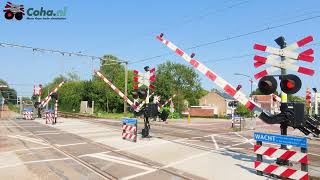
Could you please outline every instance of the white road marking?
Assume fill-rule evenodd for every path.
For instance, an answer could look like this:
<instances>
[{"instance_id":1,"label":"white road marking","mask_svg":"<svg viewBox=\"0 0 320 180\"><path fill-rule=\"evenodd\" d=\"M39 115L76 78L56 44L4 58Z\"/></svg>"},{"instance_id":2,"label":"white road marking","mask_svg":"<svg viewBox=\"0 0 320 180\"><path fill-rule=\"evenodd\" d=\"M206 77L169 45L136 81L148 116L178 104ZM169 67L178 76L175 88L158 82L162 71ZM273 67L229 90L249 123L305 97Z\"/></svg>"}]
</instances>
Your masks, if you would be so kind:
<instances>
[{"instance_id":1,"label":"white road marking","mask_svg":"<svg viewBox=\"0 0 320 180\"><path fill-rule=\"evenodd\" d=\"M60 131L54 131L50 130L48 131L36 131L34 132L41 133L56 133Z\"/></svg>"},{"instance_id":2,"label":"white road marking","mask_svg":"<svg viewBox=\"0 0 320 180\"><path fill-rule=\"evenodd\" d=\"M233 133L240 137L246 140L247 142L248 140L250 144L253 145L254 145L253 142L249 141L249 139L244 136L243 136L236 132Z\"/></svg>"},{"instance_id":3,"label":"white road marking","mask_svg":"<svg viewBox=\"0 0 320 180\"><path fill-rule=\"evenodd\" d=\"M186 131L181 131L184 133L189 132L194 130L184 130Z\"/></svg>"},{"instance_id":4,"label":"white road marking","mask_svg":"<svg viewBox=\"0 0 320 180\"><path fill-rule=\"evenodd\" d=\"M154 168L146 167L148 166L140 162L127 159L113 156L108 155L104 154L97 153L97 154L86 155L88 156L86 157L92 157L109 161L114 162L116 163L125 165L130 166L137 168L138 168L149 171L152 170L154 170Z\"/></svg>"},{"instance_id":5,"label":"white road marking","mask_svg":"<svg viewBox=\"0 0 320 180\"><path fill-rule=\"evenodd\" d=\"M211 137L213 144L214 142L215 149L219 149L219 147L213 135Z\"/></svg>"},{"instance_id":6,"label":"white road marking","mask_svg":"<svg viewBox=\"0 0 320 180\"><path fill-rule=\"evenodd\" d=\"M122 178L119 179L122 180L127 180L132 179L137 177L142 176L146 174L149 174L158 170L159 169L154 169L140 173L129 176Z\"/></svg>"},{"instance_id":7,"label":"white road marking","mask_svg":"<svg viewBox=\"0 0 320 180\"><path fill-rule=\"evenodd\" d=\"M15 138L25 141L27 141L43 145L47 145L49 144L43 141L38 139L32 138L25 136L18 135L12 136L13 135L8 135L8 137Z\"/></svg>"},{"instance_id":8,"label":"white road marking","mask_svg":"<svg viewBox=\"0 0 320 180\"><path fill-rule=\"evenodd\" d=\"M199 141L201 140L195 139L187 139L189 140L185 140L191 142Z\"/></svg>"},{"instance_id":9,"label":"white road marking","mask_svg":"<svg viewBox=\"0 0 320 180\"><path fill-rule=\"evenodd\" d=\"M72 158L61 158L59 159L50 159L40 160L30 161L18 163L12 164L10 165L0 166L0 169L12 167L16 167L17 166L31 164L45 162L58 161L69 160Z\"/></svg>"},{"instance_id":10,"label":"white road marking","mask_svg":"<svg viewBox=\"0 0 320 180\"><path fill-rule=\"evenodd\" d=\"M79 143L64 144L55 144L55 145L60 147L71 146L79 145L88 144L85 142L81 142Z\"/></svg>"},{"instance_id":11,"label":"white road marking","mask_svg":"<svg viewBox=\"0 0 320 180\"><path fill-rule=\"evenodd\" d=\"M51 147L46 147L48 146L44 147L32 148L18 149L19 150L6 151L0 152L0 154L5 153L19 152L22 151L29 151L33 150L46 149L53 148Z\"/></svg>"},{"instance_id":12,"label":"white road marking","mask_svg":"<svg viewBox=\"0 0 320 180\"><path fill-rule=\"evenodd\" d=\"M0 125L0 127L18 127L13 125L6 126ZM25 128L32 127L43 127L41 126L21 126Z\"/></svg>"},{"instance_id":13,"label":"white road marking","mask_svg":"<svg viewBox=\"0 0 320 180\"><path fill-rule=\"evenodd\" d=\"M200 139L204 137L202 137L191 137L191 139Z\"/></svg>"},{"instance_id":14,"label":"white road marking","mask_svg":"<svg viewBox=\"0 0 320 180\"><path fill-rule=\"evenodd\" d=\"M309 154L315 156L319 156L320 158L320 154L308 153Z\"/></svg>"},{"instance_id":15,"label":"white road marking","mask_svg":"<svg viewBox=\"0 0 320 180\"><path fill-rule=\"evenodd\" d=\"M63 134L61 133L41 133L37 134L34 135L52 135Z\"/></svg>"}]
</instances>

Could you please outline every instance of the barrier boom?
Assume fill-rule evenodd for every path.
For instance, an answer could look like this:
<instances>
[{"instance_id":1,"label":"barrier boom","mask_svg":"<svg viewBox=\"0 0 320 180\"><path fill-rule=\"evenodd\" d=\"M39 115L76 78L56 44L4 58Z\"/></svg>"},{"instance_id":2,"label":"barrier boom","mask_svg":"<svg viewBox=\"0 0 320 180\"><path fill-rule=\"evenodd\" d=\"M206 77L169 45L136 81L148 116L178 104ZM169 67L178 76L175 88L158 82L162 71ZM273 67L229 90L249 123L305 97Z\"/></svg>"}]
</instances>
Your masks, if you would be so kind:
<instances>
[{"instance_id":1,"label":"barrier boom","mask_svg":"<svg viewBox=\"0 0 320 180\"><path fill-rule=\"evenodd\" d=\"M46 98L41 101L40 106L41 107L43 107L47 105L51 99L51 96L52 94L57 92L65 82L63 80L55 89L50 92Z\"/></svg>"},{"instance_id":2,"label":"barrier boom","mask_svg":"<svg viewBox=\"0 0 320 180\"><path fill-rule=\"evenodd\" d=\"M228 94L230 95L241 103L247 108L251 111L258 115L260 115L262 112L267 113L268 116L271 113L265 111L254 102L250 100L241 92L236 90L234 87L221 77L208 68L203 64L195 59L191 57L181 49L179 48L171 42L163 38L163 34L161 32L161 34L157 36L157 39L167 46L170 49L175 52L179 55L186 61L191 64L194 68L198 70L217 85L221 88Z\"/></svg>"},{"instance_id":3,"label":"barrier boom","mask_svg":"<svg viewBox=\"0 0 320 180\"><path fill-rule=\"evenodd\" d=\"M165 105L172 101L172 99L177 95L175 94L171 97L160 106L160 108L164 107Z\"/></svg>"},{"instance_id":4,"label":"barrier boom","mask_svg":"<svg viewBox=\"0 0 320 180\"><path fill-rule=\"evenodd\" d=\"M126 96L114 85L104 76L103 75L103 74L98 71L94 71L95 73L96 74L111 87L119 96L125 100L125 102L127 102L134 110L134 111L138 112L139 110L137 106Z\"/></svg>"}]
</instances>

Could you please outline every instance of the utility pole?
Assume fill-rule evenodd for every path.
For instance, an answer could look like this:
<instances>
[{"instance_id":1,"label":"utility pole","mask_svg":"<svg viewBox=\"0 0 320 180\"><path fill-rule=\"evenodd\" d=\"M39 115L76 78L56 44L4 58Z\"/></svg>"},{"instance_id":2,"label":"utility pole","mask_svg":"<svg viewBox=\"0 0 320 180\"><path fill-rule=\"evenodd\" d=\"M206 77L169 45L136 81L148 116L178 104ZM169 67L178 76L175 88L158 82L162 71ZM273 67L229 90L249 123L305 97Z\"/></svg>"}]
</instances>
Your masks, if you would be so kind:
<instances>
[{"instance_id":1,"label":"utility pole","mask_svg":"<svg viewBox=\"0 0 320 180\"><path fill-rule=\"evenodd\" d=\"M128 63L129 62L125 61L125 94L126 98L128 95L127 91L128 81ZM124 100L124 112L126 115L127 111L127 104Z\"/></svg>"}]
</instances>

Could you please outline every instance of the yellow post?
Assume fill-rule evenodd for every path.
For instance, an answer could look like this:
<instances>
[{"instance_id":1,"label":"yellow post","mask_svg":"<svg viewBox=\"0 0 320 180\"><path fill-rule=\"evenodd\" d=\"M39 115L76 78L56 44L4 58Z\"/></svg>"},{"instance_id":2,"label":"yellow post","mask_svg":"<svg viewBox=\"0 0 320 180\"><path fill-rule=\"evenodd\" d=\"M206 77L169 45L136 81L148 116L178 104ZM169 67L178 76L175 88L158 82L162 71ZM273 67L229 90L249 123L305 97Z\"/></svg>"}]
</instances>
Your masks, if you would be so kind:
<instances>
[{"instance_id":1,"label":"yellow post","mask_svg":"<svg viewBox=\"0 0 320 180\"><path fill-rule=\"evenodd\" d=\"M287 94L283 92L281 92L281 102L287 102Z\"/></svg>"},{"instance_id":2,"label":"yellow post","mask_svg":"<svg viewBox=\"0 0 320 180\"><path fill-rule=\"evenodd\" d=\"M191 120L190 116L190 113L188 113L188 122L189 124Z\"/></svg>"}]
</instances>

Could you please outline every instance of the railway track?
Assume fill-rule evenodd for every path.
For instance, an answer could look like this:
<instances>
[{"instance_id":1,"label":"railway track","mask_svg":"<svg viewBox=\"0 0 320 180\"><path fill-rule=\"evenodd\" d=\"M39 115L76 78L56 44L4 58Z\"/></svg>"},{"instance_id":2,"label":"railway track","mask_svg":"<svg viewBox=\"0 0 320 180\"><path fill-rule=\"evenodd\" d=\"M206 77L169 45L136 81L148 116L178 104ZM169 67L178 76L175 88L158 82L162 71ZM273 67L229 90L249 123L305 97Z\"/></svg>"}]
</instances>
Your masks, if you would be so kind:
<instances>
[{"instance_id":1,"label":"railway track","mask_svg":"<svg viewBox=\"0 0 320 180\"><path fill-rule=\"evenodd\" d=\"M105 150L128 158L144 164L155 169L155 171L161 171L187 180L191 180L195 178L195 176L188 173L182 172L177 172L177 170L173 169L167 169L161 168L165 165L157 163L156 163L146 159L127 153L118 151L106 145L98 143L88 139L83 139L84 142L88 143L93 144ZM44 138L23 127L17 123L11 120L9 120L13 123L19 128L30 133L36 138L40 139L47 143L49 146L82 165L101 177L105 179L118 179L118 178L107 172L103 171L97 167L85 161L78 157L73 155L62 148L51 143L51 142ZM83 118L88 118L87 116L77 115L67 115L63 115L60 113L62 116L66 117L66 116L76 118L81 116ZM95 118L97 117L93 117L91 118ZM202 178L198 178L196 179L200 179Z\"/></svg>"}]
</instances>

